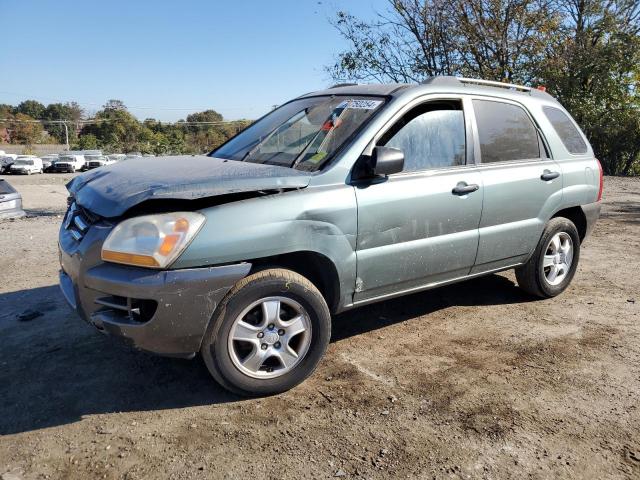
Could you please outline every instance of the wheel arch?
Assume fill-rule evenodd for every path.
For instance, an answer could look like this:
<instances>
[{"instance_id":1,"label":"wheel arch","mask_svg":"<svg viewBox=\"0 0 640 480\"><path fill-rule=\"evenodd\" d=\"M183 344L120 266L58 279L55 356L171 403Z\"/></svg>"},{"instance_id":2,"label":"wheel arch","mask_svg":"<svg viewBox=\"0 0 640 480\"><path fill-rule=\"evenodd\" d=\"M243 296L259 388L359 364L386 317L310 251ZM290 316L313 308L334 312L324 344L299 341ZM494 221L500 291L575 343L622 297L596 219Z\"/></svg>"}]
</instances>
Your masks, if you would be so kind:
<instances>
[{"instance_id":1,"label":"wheel arch","mask_svg":"<svg viewBox=\"0 0 640 480\"><path fill-rule=\"evenodd\" d=\"M575 206L573 207L565 208L555 213L551 218L563 217L568 219L574 223L578 232L581 243L586 236L587 232L587 220L585 214L580 206Z\"/></svg>"},{"instance_id":2,"label":"wheel arch","mask_svg":"<svg viewBox=\"0 0 640 480\"><path fill-rule=\"evenodd\" d=\"M249 261L252 265L251 273L273 267L284 268L291 270L303 276L316 286L325 299L330 311L334 313L338 310L340 301L340 279L337 267L331 259L320 253L313 251L296 251L288 253L272 256L254 259Z\"/></svg>"}]
</instances>

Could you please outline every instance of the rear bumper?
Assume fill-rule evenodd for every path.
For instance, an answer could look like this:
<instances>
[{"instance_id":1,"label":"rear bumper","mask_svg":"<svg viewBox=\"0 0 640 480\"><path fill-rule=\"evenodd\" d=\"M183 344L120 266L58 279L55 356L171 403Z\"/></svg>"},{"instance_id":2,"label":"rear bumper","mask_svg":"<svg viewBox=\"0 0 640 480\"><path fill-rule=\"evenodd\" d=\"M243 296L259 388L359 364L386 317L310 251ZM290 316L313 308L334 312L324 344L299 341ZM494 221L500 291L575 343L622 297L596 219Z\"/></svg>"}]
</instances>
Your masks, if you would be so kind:
<instances>
[{"instance_id":1,"label":"rear bumper","mask_svg":"<svg viewBox=\"0 0 640 480\"><path fill-rule=\"evenodd\" d=\"M25 213L22 208L22 200L20 195L16 194L6 194L0 203L0 219L15 218L20 218L25 216Z\"/></svg>"},{"instance_id":2,"label":"rear bumper","mask_svg":"<svg viewBox=\"0 0 640 480\"><path fill-rule=\"evenodd\" d=\"M223 266L163 271L105 263L99 260L102 243L109 229L91 228L74 253L66 246L68 241L63 227L60 240L60 287L67 302L84 320L104 333L122 338L126 343L139 349L167 356L190 357L200 349L201 342L209 321L220 301L236 282L248 274L252 264L244 263Z\"/></svg>"},{"instance_id":3,"label":"rear bumper","mask_svg":"<svg viewBox=\"0 0 640 480\"><path fill-rule=\"evenodd\" d=\"M595 202L588 204L582 205L581 208L585 216L586 220L586 229L585 238L589 236L593 230L598 219L600 215L601 209L601 202Z\"/></svg>"}]
</instances>

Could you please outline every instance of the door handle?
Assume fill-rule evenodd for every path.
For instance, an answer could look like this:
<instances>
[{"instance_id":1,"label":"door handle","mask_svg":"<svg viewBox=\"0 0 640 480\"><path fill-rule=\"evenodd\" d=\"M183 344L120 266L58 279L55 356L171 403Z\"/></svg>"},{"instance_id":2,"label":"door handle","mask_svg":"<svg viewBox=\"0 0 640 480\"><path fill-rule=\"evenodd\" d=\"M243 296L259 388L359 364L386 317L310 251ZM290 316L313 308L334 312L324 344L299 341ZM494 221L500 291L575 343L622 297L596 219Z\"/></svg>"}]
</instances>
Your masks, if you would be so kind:
<instances>
[{"instance_id":1,"label":"door handle","mask_svg":"<svg viewBox=\"0 0 640 480\"><path fill-rule=\"evenodd\" d=\"M473 192L478 190L479 189L479 185L475 184L468 184L465 182L460 182L453 188L452 193L455 195L465 195Z\"/></svg>"},{"instance_id":2,"label":"door handle","mask_svg":"<svg viewBox=\"0 0 640 480\"><path fill-rule=\"evenodd\" d=\"M544 181L549 181L559 177L561 173L554 171L544 170L544 171L540 178Z\"/></svg>"}]
</instances>

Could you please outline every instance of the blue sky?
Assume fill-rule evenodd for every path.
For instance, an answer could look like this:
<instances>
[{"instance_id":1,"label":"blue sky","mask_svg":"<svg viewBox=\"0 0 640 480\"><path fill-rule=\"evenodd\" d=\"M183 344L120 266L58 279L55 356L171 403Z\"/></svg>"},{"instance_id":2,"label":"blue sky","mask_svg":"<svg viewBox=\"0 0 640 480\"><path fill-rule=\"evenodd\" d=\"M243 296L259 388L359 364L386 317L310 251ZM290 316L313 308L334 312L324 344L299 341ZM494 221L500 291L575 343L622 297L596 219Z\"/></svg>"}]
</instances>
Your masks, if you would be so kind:
<instances>
[{"instance_id":1,"label":"blue sky","mask_svg":"<svg viewBox=\"0 0 640 480\"><path fill-rule=\"evenodd\" d=\"M90 112L97 110L109 98L121 99L139 119L152 117L165 121L174 121L185 117L189 112L213 108L229 119L257 118L271 107L300 94L327 86L331 80L323 69L347 44L327 21L341 8L368 19L385 6L386 0L280 0L262 1L236 0L228 1L184 0L180 1L150 0L0 0L3 45L0 51L0 103L16 104L30 97L45 103L75 100Z\"/></svg>"}]
</instances>

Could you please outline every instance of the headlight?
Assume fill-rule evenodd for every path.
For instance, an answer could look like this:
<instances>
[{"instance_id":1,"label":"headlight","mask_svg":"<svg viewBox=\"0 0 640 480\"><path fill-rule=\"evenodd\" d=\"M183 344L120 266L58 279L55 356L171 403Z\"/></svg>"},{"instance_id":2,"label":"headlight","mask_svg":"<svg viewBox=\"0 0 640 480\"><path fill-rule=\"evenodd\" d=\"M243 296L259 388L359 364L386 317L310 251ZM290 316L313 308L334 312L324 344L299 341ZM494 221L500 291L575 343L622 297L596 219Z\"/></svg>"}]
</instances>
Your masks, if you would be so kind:
<instances>
[{"instance_id":1,"label":"headlight","mask_svg":"<svg viewBox=\"0 0 640 480\"><path fill-rule=\"evenodd\" d=\"M124 221L117 225L104 242L101 256L104 261L155 268L166 268L181 254L197 233L205 222L205 217L199 213L189 212L176 212L172 213L136 217Z\"/></svg>"}]
</instances>

